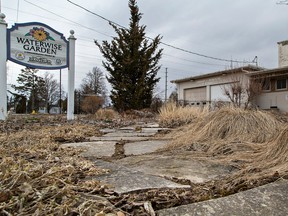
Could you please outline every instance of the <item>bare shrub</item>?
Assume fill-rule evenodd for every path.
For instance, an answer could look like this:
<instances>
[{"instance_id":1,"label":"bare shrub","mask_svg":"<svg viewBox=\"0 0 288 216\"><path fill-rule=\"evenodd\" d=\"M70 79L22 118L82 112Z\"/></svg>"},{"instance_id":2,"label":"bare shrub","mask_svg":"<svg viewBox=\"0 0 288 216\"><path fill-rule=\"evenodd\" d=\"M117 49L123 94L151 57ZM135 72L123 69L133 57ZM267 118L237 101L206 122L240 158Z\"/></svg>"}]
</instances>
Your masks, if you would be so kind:
<instances>
[{"instance_id":1,"label":"bare shrub","mask_svg":"<svg viewBox=\"0 0 288 216\"><path fill-rule=\"evenodd\" d=\"M107 108L103 109L99 109L95 114L96 119L99 120L112 120L118 117L119 117L119 116L118 112L117 112L110 108Z\"/></svg>"},{"instance_id":2,"label":"bare shrub","mask_svg":"<svg viewBox=\"0 0 288 216\"><path fill-rule=\"evenodd\" d=\"M264 83L260 80L251 80L250 79L248 83L243 82L243 77L240 76L235 74L232 78L232 82L228 85L224 86L223 91L226 96L227 96L234 107L242 107L246 109L252 106L254 101L255 97L261 93L262 87L262 83Z\"/></svg>"},{"instance_id":3,"label":"bare shrub","mask_svg":"<svg viewBox=\"0 0 288 216\"><path fill-rule=\"evenodd\" d=\"M89 96L85 97L82 103L81 108L84 112L91 114L95 114L95 112L99 109L100 109L104 102L104 99L102 97L96 96Z\"/></svg>"}]
</instances>

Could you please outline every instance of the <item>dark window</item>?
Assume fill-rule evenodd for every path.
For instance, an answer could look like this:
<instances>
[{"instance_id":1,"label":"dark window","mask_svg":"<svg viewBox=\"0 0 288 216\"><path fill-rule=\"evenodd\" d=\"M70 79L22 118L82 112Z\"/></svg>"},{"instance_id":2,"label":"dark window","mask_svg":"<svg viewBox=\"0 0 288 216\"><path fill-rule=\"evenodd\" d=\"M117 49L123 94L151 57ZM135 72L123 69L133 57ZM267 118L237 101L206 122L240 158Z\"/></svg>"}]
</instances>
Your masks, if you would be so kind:
<instances>
[{"instance_id":1,"label":"dark window","mask_svg":"<svg viewBox=\"0 0 288 216\"><path fill-rule=\"evenodd\" d=\"M287 80L285 79L279 79L281 80L277 80L276 86L277 84L277 90L284 89L288 88L287 87Z\"/></svg>"}]
</instances>

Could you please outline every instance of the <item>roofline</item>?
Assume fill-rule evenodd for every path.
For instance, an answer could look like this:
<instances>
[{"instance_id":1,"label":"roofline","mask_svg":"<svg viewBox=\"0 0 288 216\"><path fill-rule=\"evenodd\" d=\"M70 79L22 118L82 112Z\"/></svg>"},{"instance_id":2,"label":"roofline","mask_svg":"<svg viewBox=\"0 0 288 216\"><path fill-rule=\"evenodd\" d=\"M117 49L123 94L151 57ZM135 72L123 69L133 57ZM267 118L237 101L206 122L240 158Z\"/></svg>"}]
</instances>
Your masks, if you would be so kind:
<instances>
[{"instance_id":1,"label":"roofline","mask_svg":"<svg viewBox=\"0 0 288 216\"><path fill-rule=\"evenodd\" d=\"M288 40L284 40L284 41L277 42L278 46L279 44L283 45L287 45L288 44Z\"/></svg>"},{"instance_id":2,"label":"roofline","mask_svg":"<svg viewBox=\"0 0 288 216\"><path fill-rule=\"evenodd\" d=\"M271 73L287 72L288 75L288 66L286 66L284 67L277 68L271 69L262 70L260 71L252 72L246 75L250 76L265 75Z\"/></svg>"},{"instance_id":3,"label":"roofline","mask_svg":"<svg viewBox=\"0 0 288 216\"><path fill-rule=\"evenodd\" d=\"M207 78L219 75L225 75L230 73L239 72L237 71L242 71L242 72L246 70L260 70L258 71L265 69L261 67L257 67L252 65L248 65L248 66L241 67L227 70L219 71L211 73L195 76L185 78L176 80L172 80L171 83L179 83L188 81L201 79L206 78ZM254 73L252 72L248 71L250 72L248 73Z\"/></svg>"}]
</instances>

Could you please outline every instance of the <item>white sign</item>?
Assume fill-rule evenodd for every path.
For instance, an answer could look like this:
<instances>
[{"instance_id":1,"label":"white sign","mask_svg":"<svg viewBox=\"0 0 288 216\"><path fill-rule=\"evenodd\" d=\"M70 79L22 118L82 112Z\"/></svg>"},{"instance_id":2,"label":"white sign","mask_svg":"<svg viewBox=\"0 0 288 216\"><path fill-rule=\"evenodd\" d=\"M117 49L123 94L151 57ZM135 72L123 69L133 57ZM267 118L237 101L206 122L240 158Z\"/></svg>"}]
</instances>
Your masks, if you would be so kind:
<instances>
[{"instance_id":1,"label":"white sign","mask_svg":"<svg viewBox=\"0 0 288 216\"><path fill-rule=\"evenodd\" d=\"M12 28L8 30L7 38L8 42L7 56L8 60L15 62L15 63L23 65L27 67L39 69L51 69L51 70L64 68L68 67L69 63L69 57L68 42L63 35L47 25L42 23L34 22L30 22L32 23L15 24Z\"/></svg>"}]
</instances>

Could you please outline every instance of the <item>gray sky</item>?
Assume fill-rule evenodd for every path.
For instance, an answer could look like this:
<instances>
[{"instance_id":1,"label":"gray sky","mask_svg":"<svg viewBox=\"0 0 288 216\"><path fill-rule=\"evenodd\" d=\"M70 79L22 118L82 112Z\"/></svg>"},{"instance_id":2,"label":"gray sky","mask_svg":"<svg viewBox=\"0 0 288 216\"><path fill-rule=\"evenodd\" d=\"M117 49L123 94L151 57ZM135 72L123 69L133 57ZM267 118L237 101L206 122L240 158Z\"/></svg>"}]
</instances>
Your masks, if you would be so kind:
<instances>
[{"instance_id":1,"label":"gray sky","mask_svg":"<svg viewBox=\"0 0 288 216\"><path fill-rule=\"evenodd\" d=\"M239 1L223 0L204 0L200 1L192 0L138 0L138 6L143 16L140 23L146 26L146 35L151 38L159 34L163 37L162 42L185 50L223 59L244 61L252 61L257 55L259 66L267 68L275 68L278 64L278 55L277 42L288 39L288 5L277 5L278 0L243 0ZM79 86L86 73L96 66L101 68L105 72L100 61L104 60L98 49L94 44L93 40L111 40L111 36L115 36L113 28L104 20L79 8L65 0L1 0L1 12L6 15L6 20L9 29L16 22L21 23L34 21L45 23L68 37L71 29L75 30L76 44L76 88ZM162 67L158 75L162 78L156 91L163 93L165 86L165 68L168 68L168 88L169 92L174 89L174 85L170 84L170 80L182 78L231 68L231 63L204 58L163 45L164 50L161 62ZM128 0L88 0L84 1L76 0L71 1L123 26L128 27L130 15L128 4ZM8 83L14 83L19 72L22 67L12 63L8 63ZM62 80L66 91L67 75L67 70L64 68ZM59 71L50 71L57 77L59 76ZM233 63L233 67L242 66L242 63Z\"/></svg>"}]
</instances>

